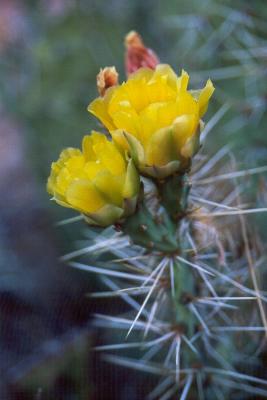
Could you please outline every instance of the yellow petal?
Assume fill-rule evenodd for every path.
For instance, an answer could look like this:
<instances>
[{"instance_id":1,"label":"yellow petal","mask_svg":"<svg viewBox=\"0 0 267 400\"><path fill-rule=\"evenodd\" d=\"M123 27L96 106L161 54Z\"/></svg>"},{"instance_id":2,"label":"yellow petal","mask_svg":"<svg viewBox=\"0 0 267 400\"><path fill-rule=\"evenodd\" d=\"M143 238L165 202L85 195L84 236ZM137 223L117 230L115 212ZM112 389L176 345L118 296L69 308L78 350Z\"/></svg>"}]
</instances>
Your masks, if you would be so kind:
<instances>
[{"instance_id":1,"label":"yellow petal","mask_svg":"<svg viewBox=\"0 0 267 400\"><path fill-rule=\"evenodd\" d=\"M141 72L137 73L133 76L131 75L130 79L115 90L110 102L108 111L112 118L117 111L125 111L133 113L133 111L127 111L130 109L134 110L137 114L150 104L154 102L164 101L168 101L175 98L176 94L176 90L171 83L167 83L172 80L170 69L167 72L167 67L162 66L163 71L165 67L164 74L160 74L160 68L158 71L144 70L145 74Z\"/></svg>"},{"instance_id":2,"label":"yellow petal","mask_svg":"<svg viewBox=\"0 0 267 400\"><path fill-rule=\"evenodd\" d=\"M189 76L187 72L183 70L182 71L181 76L178 78L177 83L177 87L178 91L185 92L187 89L188 84L189 80Z\"/></svg>"},{"instance_id":3,"label":"yellow petal","mask_svg":"<svg viewBox=\"0 0 267 400\"><path fill-rule=\"evenodd\" d=\"M210 99L215 89L213 85L211 80L209 79L206 84L204 88L200 91L199 100L198 99L199 105L199 112L200 118L206 113L208 106L209 99Z\"/></svg>"},{"instance_id":4,"label":"yellow petal","mask_svg":"<svg viewBox=\"0 0 267 400\"><path fill-rule=\"evenodd\" d=\"M69 159L74 156L79 156L81 155L81 151L79 149L73 148L65 148L60 154L58 162L61 163L63 163Z\"/></svg>"},{"instance_id":5,"label":"yellow petal","mask_svg":"<svg viewBox=\"0 0 267 400\"><path fill-rule=\"evenodd\" d=\"M47 184L47 188L48 192L54 196L56 191L58 191L57 184L58 175L61 173L62 169L66 168L67 162L73 157L81 157L82 155L81 151L79 149L71 148L65 148L61 153L58 160L57 161L52 163L51 168L50 176L49 176ZM61 189L60 192L64 194L64 190Z\"/></svg>"},{"instance_id":6,"label":"yellow petal","mask_svg":"<svg viewBox=\"0 0 267 400\"><path fill-rule=\"evenodd\" d=\"M195 114L197 118L198 116L199 118L199 106L197 100L193 97L191 93L184 91L186 92L180 92L176 100L177 108L177 117L186 114Z\"/></svg>"},{"instance_id":7,"label":"yellow petal","mask_svg":"<svg viewBox=\"0 0 267 400\"><path fill-rule=\"evenodd\" d=\"M126 199L132 198L138 194L140 185L140 178L138 173L132 160L130 160L128 164L127 169L124 185L123 190L123 198Z\"/></svg>"},{"instance_id":8,"label":"yellow petal","mask_svg":"<svg viewBox=\"0 0 267 400\"><path fill-rule=\"evenodd\" d=\"M168 78L168 76L163 76L159 79L155 80L151 80L145 89L147 93L147 97L149 98L149 102L146 106L152 103L154 103L166 101L166 102L174 100L177 94L175 89L171 86L167 84ZM140 93L139 96L140 98Z\"/></svg>"},{"instance_id":9,"label":"yellow petal","mask_svg":"<svg viewBox=\"0 0 267 400\"><path fill-rule=\"evenodd\" d=\"M92 180L97 176L97 174L101 173L105 168L102 163L93 161L88 161L85 165L84 167L84 171L86 175L86 178Z\"/></svg>"},{"instance_id":10,"label":"yellow petal","mask_svg":"<svg viewBox=\"0 0 267 400\"><path fill-rule=\"evenodd\" d=\"M86 173L83 168L84 164L83 163L81 167L75 168L77 166L74 159L73 162L71 162L72 159L68 160L69 166L69 168L65 167L61 169L56 178L56 184L53 192L61 195L64 196L69 186L72 182L73 180L78 179L86 179L87 177Z\"/></svg>"},{"instance_id":11,"label":"yellow petal","mask_svg":"<svg viewBox=\"0 0 267 400\"><path fill-rule=\"evenodd\" d=\"M144 109L140 115L140 122L142 135L140 135L140 140L145 147L153 134L160 129L171 125L173 121L177 116L178 111L178 107L177 102L173 101L169 102L163 102L153 103Z\"/></svg>"},{"instance_id":12,"label":"yellow petal","mask_svg":"<svg viewBox=\"0 0 267 400\"><path fill-rule=\"evenodd\" d=\"M119 175L125 172L126 167L125 165L125 161L121 153L112 141L108 140L108 139L105 135L95 131L93 131L91 135L84 138L83 145L83 150L85 157L89 160L86 165L85 169L90 179L93 179L98 172L105 170L109 171L115 175Z\"/></svg>"},{"instance_id":13,"label":"yellow petal","mask_svg":"<svg viewBox=\"0 0 267 400\"><path fill-rule=\"evenodd\" d=\"M105 144L104 145L100 144L96 144L94 147L94 150L98 157L99 162L102 163L103 167L114 175L120 175L124 173L125 173L126 168L126 164L125 160L120 152L113 142L111 142L107 140Z\"/></svg>"},{"instance_id":14,"label":"yellow petal","mask_svg":"<svg viewBox=\"0 0 267 400\"><path fill-rule=\"evenodd\" d=\"M96 160L96 157L93 148L93 143L91 135L85 135L82 142L82 151L84 156L87 161L91 161Z\"/></svg>"},{"instance_id":15,"label":"yellow petal","mask_svg":"<svg viewBox=\"0 0 267 400\"><path fill-rule=\"evenodd\" d=\"M143 81L148 82L151 78L152 77L154 72L152 69L143 67L145 68L140 68L135 72L130 75L128 79L129 82L129 80L140 81L140 80Z\"/></svg>"},{"instance_id":16,"label":"yellow petal","mask_svg":"<svg viewBox=\"0 0 267 400\"><path fill-rule=\"evenodd\" d=\"M177 154L181 154L181 150L187 141L195 132L197 128L197 121L196 116L191 114L186 114L188 115L183 115L176 118L173 124L173 128L172 132L174 143L176 150Z\"/></svg>"},{"instance_id":17,"label":"yellow petal","mask_svg":"<svg viewBox=\"0 0 267 400\"><path fill-rule=\"evenodd\" d=\"M85 159L83 155L81 154L82 155L72 157L68 159L65 163L65 167L70 171L74 173L75 172L80 170L84 167L85 161Z\"/></svg>"},{"instance_id":18,"label":"yellow petal","mask_svg":"<svg viewBox=\"0 0 267 400\"><path fill-rule=\"evenodd\" d=\"M125 150L128 151L129 150L129 146L128 142L125 137L123 130L119 129L117 130L111 132L111 133L113 141L115 142L119 149L120 148L121 150Z\"/></svg>"},{"instance_id":19,"label":"yellow petal","mask_svg":"<svg viewBox=\"0 0 267 400\"><path fill-rule=\"evenodd\" d=\"M177 171L179 170L180 165L180 161L176 160L168 162L166 165L160 166L154 166L156 165L150 166L145 166L141 168L140 169L142 173L146 176L153 177L157 179L163 179L171 175Z\"/></svg>"},{"instance_id":20,"label":"yellow petal","mask_svg":"<svg viewBox=\"0 0 267 400\"><path fill-rule=\"evenodd\" d=\"M177 87L177 79L178 79L176 74L171 67L167 64L158 64L156 67L154 74L152 79L156 79L159 77L164 77L165 79L166 84L169 85L172 89L176 91Z\"/></svg>"},{"instance_id":21,"label":"yellow petal","mask_svg":"<svg viewBox=\"0 0 267 400\"><path fill-rule=\"evenodd\" d=\"M114 204L118 206L122 206L123 197L122 192L123 192L124 176L114 176L110 173L107 171L105 171L99 174L98 174L94 180L94 184L97 189L101 194L103 198L105 198L107 203L109 203Z\"/></svg>"},{"instance_id":22,"label":"yellow petal","mask_svg":"<svg viewBox=\"0 0 267 400\"><path fill-rule=\"evenodd\" d=\"M137 114L134 109L129 109L128 111L124 111L123 109L113 114L114 125L115 124L117 128L127 132L133 135L138 138L139 138L139 133L140 131L139 126L140 126L139 122L139 118Z\"/></svg>"},{"instance_id":23,"label":"yellow petal","mask_svg":"<svg viewBox=\"0 0 267 400\"><path fill-rule=\"evenodd\" d=\"M146 151L146 164L151 166L155 165L156 166L162 166L167 164L173 159L174 155L174 149L172 137L172 131L171 127L166 127L168 128L163 128L156 132L151 138L147 146Z\"/></svg>"},{"instance_id":24,"label":"yellow petal","mask_svg":"<svg viewBox=\"0 0 267 400\"><path fill-rule=\"evenodd\" d=\"M110 87L112 88L108 89L104 97L99 97L89 104L87 110L98 118L108 130L116 129L115 128L112 118L109 114L108 111L108 107L109 103L114 91L116 90L116 87Z\"/></svg>"},{"instance_id":25,"label":"yellow petal","mask_svg":"<svg viewBox=\"0 0 267 400\"><path fill-rule=\"evenodd\" d=\"M124 211L122 208L109 204L107 204L104 206L95 213L90 213L87 218L87 216L86 215L85 219L88 223L92 225L96 225L104 227L111 225L122 217Z\"/></svg>"},{"instance_id":26,"label":"yellow petal","mask_svg":"<svg viewBox=\"0 0 267 400\"><path fill-rule=\"evenodd\" d=\"M195 134L188 138L181 150L181 155L185 158L187 159L193 157L194 154L198 151L199 147L200 130L198 130Z\"/></svg>"},{"instance_id":27,"label":"yellow petal","mask_svg":"<svg viewBox=\"0 0 267 400\"><path fill-rule=\"evenodd\" d=\"M124 132L124 135L128 143L130 150L131 157L132 157L134 161L137 166L141 165L145 163L145 154L144 149L141 143L132 135L126 132Z\"/></svg>"},{"instance_id":28,"label":"yellow petal","mask_svg":"<svg viewBox=\"0 0 267 400\"><path fill-rule=\"evenodd\" d=\"M91 213L95 212L105 205L105 201L92 183L88 180L76 180L71 183L67 190L66 195L67 202L74 208L79 210L83 213Z\"/></svg>"}]
</instances>

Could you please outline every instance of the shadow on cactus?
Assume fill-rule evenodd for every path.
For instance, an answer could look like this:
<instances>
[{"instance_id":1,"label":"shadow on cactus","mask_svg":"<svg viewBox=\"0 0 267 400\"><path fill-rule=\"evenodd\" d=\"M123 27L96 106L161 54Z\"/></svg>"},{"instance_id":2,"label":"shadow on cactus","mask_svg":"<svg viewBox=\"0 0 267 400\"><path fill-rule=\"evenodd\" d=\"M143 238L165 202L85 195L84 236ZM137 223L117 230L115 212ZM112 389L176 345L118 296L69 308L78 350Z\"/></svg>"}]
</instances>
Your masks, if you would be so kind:
<instances>
[{"instance_id":1,"label":"shadow on cactus","mask_svg":"<svg viewBox=\"0 0 267 400\"><path fill-rule=\"evenodd\" d=\"M259 355L265 343L267 324L265 312L266 297L259 287L260 269L264 262L260 241L252 229L248 229L245 218L247 214L263 212L267 209L249 209L241 200L243 185L238 179L266 171L267 167L235 172L235 158L226 146L210 158L201 149L202 133L205 126L202 120L214 90L210 79L201 90L188 90L189 76L184 70L178 77L169 65L160 63L155 53L145 47L140 36L132 31L126 38L126 72L129 78L120 85L115 67L107 67L99 72L97 80L100 97L88 105L88 110L98 118L107 130L107 134L95 132L83 139L82 149L65 149L57 162L53 163L47 189L58 204L78 210L89 225L99 226L98 231L89 229L87 247L61 257L73 267L98 274L108 291L91 293L91 297L120 298L128 304L130 310L121 316L96 315L94 325L118 331L121 341L96 347L95 351L102 351L106 361L159 376L159 382L152 392L147 393L147 399L197 399L243 399L253 394L267 398L267 380L249 374L249 368L261 366ZM87 265L85 258L88 254L93 255L94 264Z\"/></svg>"}]
</instances>

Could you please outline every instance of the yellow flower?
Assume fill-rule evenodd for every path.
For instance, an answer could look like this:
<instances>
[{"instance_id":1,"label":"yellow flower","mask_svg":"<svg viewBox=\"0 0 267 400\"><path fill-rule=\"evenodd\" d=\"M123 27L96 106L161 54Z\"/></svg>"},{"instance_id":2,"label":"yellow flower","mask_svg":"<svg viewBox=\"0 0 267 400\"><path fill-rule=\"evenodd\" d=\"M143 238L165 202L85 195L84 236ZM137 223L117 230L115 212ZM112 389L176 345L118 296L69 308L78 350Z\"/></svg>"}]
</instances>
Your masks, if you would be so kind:
<instances>
[{"instance_id":1,"label":"yellow flower","mask_svg":"<svg viewBox=\"0 0 267 400\"><path fill-rule=\"evenodd\" d=\"M104 134L92 132L92 134L84 137L82 145L82 151L74 148L68 148L62 151L57 162L52 163L50 176L48 180L47 187L48 192L53 195L53 198L58 204L78 210L85 215L88 222L95 225L107 226L117 221L121 218L134 212L136 204L139 188L139 176L132 161L127 161L114 143L108 140Z\"/></svg>"},{"instance_id":2,"label":"yellow flower","mask_svg":"<svg viewBox=\"0 0 267 400\"><path fill-rule=\"evenodd\" d=\"M130 76L127 81L118 86L110 88L103 97L99 97L88 106L88 111L98 117L110 132L114 140L123 148L128 150L139 169L143 174L161 178L169 175L176 171L183 169L199 147L199 140L201 119L207 109L209 100L214 90L213 83L209 79L204 88L197 91L187 91L189 76L184 70L179 78L169 65L159 64L155 70L141 68Z\"/></svg>"}]
</instances>

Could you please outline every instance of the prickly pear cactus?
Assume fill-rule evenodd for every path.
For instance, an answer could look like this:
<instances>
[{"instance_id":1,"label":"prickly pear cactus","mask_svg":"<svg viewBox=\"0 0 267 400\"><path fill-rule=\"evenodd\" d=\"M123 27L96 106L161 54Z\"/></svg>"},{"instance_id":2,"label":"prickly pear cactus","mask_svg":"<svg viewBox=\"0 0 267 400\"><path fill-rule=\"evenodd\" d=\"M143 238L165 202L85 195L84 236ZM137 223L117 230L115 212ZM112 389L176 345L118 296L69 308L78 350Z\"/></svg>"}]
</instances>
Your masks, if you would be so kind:
<instances>
[{"instance_id":1,"label":"prickly pear cactus","mask_svg":"<svg viewBox=\"0 0 267 400\"><path fill-rule=\"evenodd\" d=\"M259 287L260 268L264 261L259 240L248 228L245 219L246 214L266 211L266 209L249 209L241 203L240 186L236 179L263 172L263 168L234 172L234 159L229 149L224 148L211 157L206 157L200 148L201 136L204 127L203 118L214 89L209 79L203 89L191 91L187 89L189 77L185 71L178 77L169 65L160 64L156 54L145 47L139 35L132 31L126 38L126 63L128 80L120 85L115 67L108 67L100 71L97 80L100 97L88 105L88 111L95 115L108 130L108 137L101 133L94 132L84 138L82 149L65 149L52 168L48 183L48 190L58 204L78 210L89 225L99 226L97 230L88 228L86 247L64 256L63 260L73 267L97 274L107 288L104 292L91 293L92 297L112 298L118 296L129 305L129 311L122 316L96 314L95 325L118 331L120 340L97 348L107 361L159 376L158 385L147 395L147 399L243 399L254 394L267 398L266 380L249 374L249 368L260 366L259 355L264 344L267 325L264 306L267 299ZM85 262L87 255L91 256L90 265Z\"/></svg>"}]
</instances>

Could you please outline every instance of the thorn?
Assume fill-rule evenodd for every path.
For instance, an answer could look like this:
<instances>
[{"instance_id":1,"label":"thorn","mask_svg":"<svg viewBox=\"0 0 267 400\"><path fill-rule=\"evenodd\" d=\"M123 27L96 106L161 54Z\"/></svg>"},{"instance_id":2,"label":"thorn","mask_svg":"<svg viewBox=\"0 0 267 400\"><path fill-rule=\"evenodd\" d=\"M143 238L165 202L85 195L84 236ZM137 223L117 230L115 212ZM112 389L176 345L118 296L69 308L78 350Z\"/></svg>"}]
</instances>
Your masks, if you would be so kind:
<instances>
[{"instance_id":1,"label":"thorn","mask_svg":"<svg viewBox=\"0 0 267 400\"><path fill-rule=\"evenodd\" d=\"M168 242L168 235L167 234L163 234L161 238L162 242Z\"/></svg>"},{"instance_id":2,"label":"thorn","mask_svg":"<svg viewBox=\"0 0 267 400\"><path fill-rule=\"evenodd\" d=\"M192 363L191 367L192 369L201 370L203 368L203 364L199 361Z\"/></svg>"},{"instance_id":3,"label":"thorn","mask_svg":"<svg viewBox=\"0 0 267 400\"><path fill-rule=\"evenodd\" d=\"M122 225L121 224L117 222L117 223L114 224L114 230L117 232L121 232L122 230Z\"/></svg>"},{"instance_id":4,"label":"thorn","mask_svg":"<svg viewBox=\"0 0 267 400\"><path fill-rule=\"evenodd\" d=\"M155 217L153 218L155 223L158 225L162 224L163 220L162 216L159 215L155 215L157 216L153 216Z\"/></svg>"},{"instance_id":5,"label":"thorn","mask_svg":"<svg viewBox=\"0 0 267 400\"><path fill-rule=\"evenodd\" d=\"M168 278L162 277L159 282L160 286L165 289L169 289L170 287L170 279Z\"/></svg>"},{"instance_id":6,"label":"thorn","mask_svg":"<svg viewBox=\"0 0 267 400\"><path fill-rule=\"evenodd\" d=\"M141 224L139 227L139 228L141 232L145 232L149 229L148 228L146 224Z\"/></svg>"},{"instance_id":7,"label":"thorn","mask_svg":"<svg viewBox=\"0 0 267 400\"><path fill-rule=\"evenodd\" d=\"M187 328L185 324L183 323L178 323L174 325L171 328L171 330L176 332L178 336L180 336L186 334L187 330Z\"/></svg>"},{"instance_id":8,"label":"thorn","mask_svg":"<svg viewBox=\"0 0 267 400\"><path fill-rule=\"evenodd\" d=\"M132 238L130 236L129 238L129 245L132 246L135 244Z\"/></svg>"},{"instance_id":9,"label":"thorn","mask_svg":"<svg viewBox=\"0 0 267 400\"><path fill-rule=\"evenodd\" d=\"M183 292L180 298L181 305L182 304L186 305L190 303L194 300L194 296L192 294Z\"/></svg>"}]
</instances>

